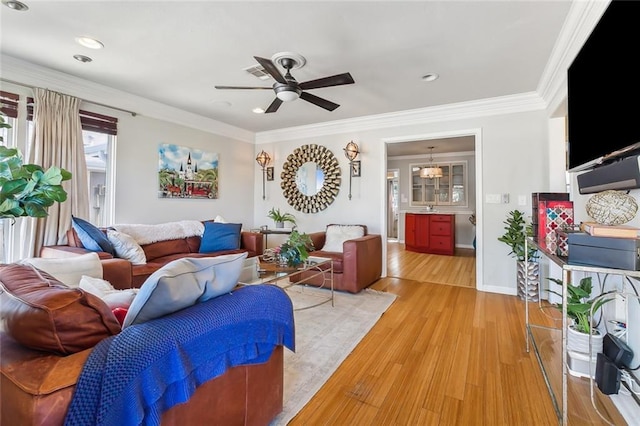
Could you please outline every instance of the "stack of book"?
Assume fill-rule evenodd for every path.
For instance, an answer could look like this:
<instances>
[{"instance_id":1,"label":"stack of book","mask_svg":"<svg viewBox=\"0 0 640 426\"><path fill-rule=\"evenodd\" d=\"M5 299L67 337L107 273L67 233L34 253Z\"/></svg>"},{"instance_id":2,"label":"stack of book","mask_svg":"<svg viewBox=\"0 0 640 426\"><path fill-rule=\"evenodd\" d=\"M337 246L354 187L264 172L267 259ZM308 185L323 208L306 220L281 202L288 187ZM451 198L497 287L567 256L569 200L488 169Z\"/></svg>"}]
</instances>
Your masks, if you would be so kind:
<instances>
[{"instance_id":1,"label":"stack of book","mask_svg":"<svg viewBox=\"0 0 640 426\"><path fill-rule=\"evenodd\" d=\"M626 225L604 225L593 222L581 222L580 228L582 231L592 236L601 237L624 238L640 238L640 228Z\"/></svg>"}]
</instances>

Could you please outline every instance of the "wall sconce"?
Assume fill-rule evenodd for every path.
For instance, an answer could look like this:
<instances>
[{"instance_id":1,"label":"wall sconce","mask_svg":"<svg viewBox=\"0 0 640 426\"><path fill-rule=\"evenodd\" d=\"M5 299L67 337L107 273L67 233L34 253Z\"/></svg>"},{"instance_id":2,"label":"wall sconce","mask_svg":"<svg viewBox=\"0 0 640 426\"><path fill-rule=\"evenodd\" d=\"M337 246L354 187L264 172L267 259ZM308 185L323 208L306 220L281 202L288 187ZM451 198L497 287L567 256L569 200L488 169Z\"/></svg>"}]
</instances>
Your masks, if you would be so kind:
<instances>
[{"instance_id":1,"label":"wall sconce","mask_svg":"<svg viewBox=\"0 0 640 426\"><path fill-rule=\"evenodd\" d=\"M266 169L266 165L270 162L271 158L268 153L266 153L263 149L258 155L256 158L257 163L259 164L262 170L263 186L263 192L262 197L264 201L265 197L265 191Z\"/></svg>"},{"instance_id":2,"label":"wall sconce","mask_svg":"<svg viewBox=\"0 0 640 426\"><path fill-rule=\"evenodd\" d=\"M351 140L344 149L346 158L349 160L349 170L350 168L349 177L349 192L348 197L350 201L352 197L351 191L352 177L355 176L360 177L360 161L354 162L359 153L358 145ZM354 163L357 163L357 166L354 170Z\"/></svg>"}]
</instances>

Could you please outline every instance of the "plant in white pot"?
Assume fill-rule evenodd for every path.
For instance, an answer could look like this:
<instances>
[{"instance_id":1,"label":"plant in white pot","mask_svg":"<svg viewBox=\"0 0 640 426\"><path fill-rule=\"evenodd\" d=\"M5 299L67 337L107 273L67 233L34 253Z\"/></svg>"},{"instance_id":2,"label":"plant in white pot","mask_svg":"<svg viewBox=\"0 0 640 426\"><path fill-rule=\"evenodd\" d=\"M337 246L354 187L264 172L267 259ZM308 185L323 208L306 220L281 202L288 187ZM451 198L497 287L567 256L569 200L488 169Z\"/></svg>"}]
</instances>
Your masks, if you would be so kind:
<instances>
[{"instance_id":1,"label":"plant in white pot","mask_svg":"<svg viewBox=\"0 0 640 426\"><path fill-rule=\"evenodd\" d=\"M285 222L289 222L293 225L295 225L296 221L295 217L290 213L283 213L277 208L274 207L268 212L267 216L274 221L276 228L283 228Z\"/></svg>"},{"instance_id":2,"label":"plant in white pot","mask_svg":"<svg viewBox=\"0 0 640 426\"><path fill-rule=\"evenodd\" d=\"M566 308L567 316L571 321L567 331L567 348L570 358L573 353L583 354L588 362L591 344L591 356L595 357L598 352L602 352L604 335L595 327L594 320L595 315L599 313L603 305L614 299L613 294L609 292L591 297L593 288L591 276L580 279L578 286L567 282L567 304ZM577 371L570 366L570 370L580 376L588 375L590 371ZM547 278L553 282L562 286L562 280L555 278ZM562 297L561 293L550 289L549 292ZM563 308L562 302L555 305L561 312Z\"/></svg>"},{"instance_id":3,"label":"plant in white pot","mask_svg":"<svg viewBox=\"0 0 640 426\"><path fill-rule=\"evenodd\" d=\"M517 210L513 210L508 213L507 219L503 221L505 233L497 239L512 248L509 254L517 259L517 293L520 298L525 300L525 294L530 301L539 301L539 264L537 261L537 250L531 246L528 246L527 255L527 262L525 262L525 239L533 235L531 224L527 224L523 213Z\"/></svg>"}]
</instances>

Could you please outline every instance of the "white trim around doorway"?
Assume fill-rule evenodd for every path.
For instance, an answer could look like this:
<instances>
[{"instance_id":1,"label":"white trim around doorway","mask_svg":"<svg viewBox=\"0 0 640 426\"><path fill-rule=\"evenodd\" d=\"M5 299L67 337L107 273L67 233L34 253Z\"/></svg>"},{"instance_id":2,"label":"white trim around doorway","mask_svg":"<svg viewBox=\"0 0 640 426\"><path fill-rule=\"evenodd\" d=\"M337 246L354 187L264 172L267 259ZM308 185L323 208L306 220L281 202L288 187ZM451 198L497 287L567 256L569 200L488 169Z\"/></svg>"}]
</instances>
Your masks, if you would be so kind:
<instances>
[{"instance_id":1,"label":"white trim around doorway","mask_svg":"<svg viewBox=\"0 0 640 426\"><path fill-rule=\"evenodd\" d=\"M474 136L475 140L475 169L476 191L476 203L475 207L476 217L476 289L480 291L486 291L483 279L483 219L482 202L483 198L482 173L482 128L475 128L453 131L412 135L397 136L388 138L381 138L384 153L381 157L381 170L383 170L381 184L381 193L385 193L386 189L387 151L387 144L454 137ZM382 240L387 241L386 216L386 197L381 197L380 218L380 228L382 232ZM387 274L386 258L387 254L386 244L382 245L383 255L382 276L386 278Z\"/></svg>"}]
</instances>

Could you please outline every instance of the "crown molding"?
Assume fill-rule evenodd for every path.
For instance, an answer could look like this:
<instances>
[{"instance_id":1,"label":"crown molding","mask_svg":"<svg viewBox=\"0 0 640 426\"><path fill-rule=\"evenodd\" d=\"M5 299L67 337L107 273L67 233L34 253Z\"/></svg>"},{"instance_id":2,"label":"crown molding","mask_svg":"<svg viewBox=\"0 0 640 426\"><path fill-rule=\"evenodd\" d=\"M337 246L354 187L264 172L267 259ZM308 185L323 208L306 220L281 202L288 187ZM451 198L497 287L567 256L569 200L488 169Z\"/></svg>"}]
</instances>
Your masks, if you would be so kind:
<instances>
[{"instance_id":1,"label":"crown molding","mask_svg":"<svg viewBox=\"0 0 640 426\"><path fill-rule=\"evenodd\" d=\"M555 44L551 55L544 70L538 86L537 91L546 102L552 116L562 116L566 114L566 106L562 105L566 103L567 91L567 70L608 6L610 2L609 0L573 1Z\"/></svg>"},{"instance_id":2,"label":"crown molding","mask_svg":"<svg viewBox=\"0 0 640 426\"><path fill-rule=\"evenodd\" d=\"M44 67L3 54L0 57L0 73L3 78L21 85L32 87L41 87L56 91L80 98L85 102L112 106L118 109L127 110L149 117L193 128L231 138L250 143L254 143L255 136L253 132L233 126L135 95L64 73Z\"/></svg>"},{"instance_id":3,"label":"crown molding","mask_svg":"<svg viewBox=\"0 0 640 426\"><path fill-rule=\"evenodd\" d=\"M491 98L468 102L451 104L384 114L374 115L352 119L331 121L312 125L294 127L256 133L256 144L270 143L295 139L374 130L385 128L473 118L484 116L497 115L545 109L547 105L535 91L527 93Z\"/></svg>"}]
</instances>

